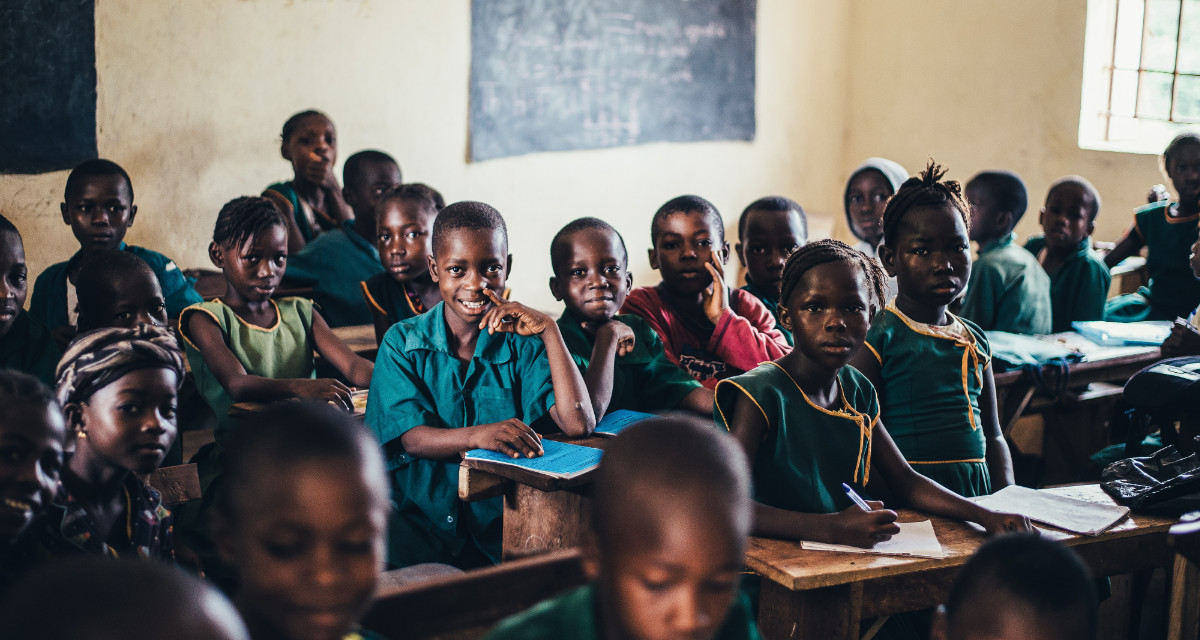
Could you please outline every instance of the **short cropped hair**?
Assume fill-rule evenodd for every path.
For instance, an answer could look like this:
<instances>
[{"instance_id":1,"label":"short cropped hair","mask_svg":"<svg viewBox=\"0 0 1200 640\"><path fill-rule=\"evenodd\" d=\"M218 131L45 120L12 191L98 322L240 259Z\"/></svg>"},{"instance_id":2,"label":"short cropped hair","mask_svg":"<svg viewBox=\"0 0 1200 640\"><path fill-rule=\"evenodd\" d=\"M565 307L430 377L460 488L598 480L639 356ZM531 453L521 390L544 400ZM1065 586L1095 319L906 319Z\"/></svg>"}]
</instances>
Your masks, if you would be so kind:
<instances>
[{"instance_id":1,"label":"short cropped hair","mask_svg":"<svg viewBox=\"0 0 1200 640\"><path fill-rule=\"evenodd\" d=\"M72 194L81 188L83 181L93 177L120 176L127 185L131 201L133 200L134 194L131 180L127 172L116 163L105 159L91 159L83 162L74 167L68 176L64 190L64 200L70 202Z\"/></svg>"},{"instance_id":2,"label":"short cropped hair","mask_svg":"<svg viewBox=\"0 0 1200 640\"><path fill-rule=\"evenodd\" d=\"M446 207L443 196L436 190L423 183L408 183L394 186L383 193L379 201L380 205L389 201L396 200L412 202L437 213Z\"/></svg>"},{"instance_id":3,"label":"short cropped hair","mask_svg":"<svg viewBox=\"0 0 1200 640\"><path fill-rule=\"evenodd\" d=\"M432 233L432 243L433 253L435 257L439 246L446 233L458 229L499 231L507 248L508 238L506 226L502 216L497 209L485 203L476 201L461 201L447 206L440 211L435 221Z\"/></svg>"},{"instance_id":4,"label":"short cropped hair","mask_svg":"<svg viewBox=\"0 0 1200 640\"><path fill-rule=\"evenodd\" d=\"M11 407L20 402L26 402L41 406L51 406L57 410L58 405L54 390L44 384L36 378L26 373L9 369L0 369L0 406Z\"/></svg>"},{"instance_id":5,"label":"short cropped hair","mask_svg":"<svg viewBox=\"0 0 1200 640\"><path fill-rule=\"evenodd\" d=\"M0 215L0 232L10 232L16 234L20 239L21 235L17 228L7 217Z\"/></svg>"},{"instance_id":6,"label":"short cropped hair","mask_svg":"<svg viewBox=\"0 0 1200 640\"><path fill-rule=\"evenodd\" d=\"M295 114L288 118L283 125L281 133L281 138L283 142L287 142L302 120L312 116L319 116L326 119L332 123L332 119L322 112L316 110L310 109Z\"/></svg>"},{"instance_id":7,"label":"short cropped hair","mask_svg":"<svg viewBox=\"0 0 1200 640\"><path fill-rule=\"evenodd\" d=\"M345 160L343 171L343 185L357 184L361 179L366 166L370 164L393 164L400 170L399 164L390 155L378 150L365 150L355 153Z\"/></svg>"},{"instance_id":8,"label":"short cropped hair","mask_svg":"<svg viewBox=\"0 0 1200 640\"><path fill-rule=\"evenodd\" d=\"M672 199L663 204L655 213L652 220L651 231L652 245L655 245L660 234L660 224L669 216L676 213L685 213L698 212L705 215L709 223L717 229L721 242L725 242L725 233L723 220L721 214L713 204L700 196L692 195L683 195Z\"/></svg>"},{"instance_id":9,"label":"short cropped hair","mask_svg":"<svg viewBox=\"0 0 1200 640\"><path fill-rule=\"evenodd\" d=\"M968 205L963 198L962 187L958 181L944 179L947 172L946 168L931 159L925 170L914 177L907 179L887 202L883 215L884 241L885 246L895 248L897 234L903 219L909 210L919 207L948 207L957 211L965 226L969 231L970 221Z\"/></svg>"},{"instance_id":10,"label":"short cropped hair","mask_svg":"<svg viewBox=\"0 0 1200 640\"><path fill-rule=\"evenodd\" d=\"M606 222L594 217L583 217L572 221L562 228L554 237L551 243L550 252L552 270L557 276L564 262L568 259L569 251L569 240L571 236L580 231L591 229L604 231L612 234L616 237L624 255L622 262L623 266L628 267L628 252L622 236L616 229Z\"/></svg>"},{"instance_id":11,"label":"short cropped hair","mask_svg":"<svg viewBox=\"0 0 1200 640\"><path fill-rule=\"evenodd\" d=\"M1200 145L1200 133L1194 132L1185 132L1176 136L1168 145L1162 154L1163 164L1164 168L1169 168L1172 156L1184 147L1192 145Z\"/></svg>"},{"instance_id":12,"label":"short cropped hair","mask_svg":"<svg viewBox=\"0 0 1200 640\"><path fill-rule=\"evenodd\" d=\"M1094 222L1101 208L1101 198L1099 193L1095 186L1089 181L1081 176L1075 175L1071 175L1059 179L1053 182L1048 188L1046 197L1047 201L1055 189L1061 186L1070 184L1078 186L1087 194L1091 197L1091 203L1089 207L1089 219Z\"/></svg>"},{"instance_id":13,"label":"short cropped hair","mask_svg":"<svg viewBox=\"0 0 1200 640\"><path fill-rule=\"evenodd\" d=\"M287 229L287 222L283 214L270 199L258 196L243 196L229 201L221 208L214 227L213 242L220 246L240 247L272 226L281 226Z\"/></svg>"},{"instance_id":14,"label":"short cropped hair","mask_svg":"<svg viewBox=\"0 0 1200 640\"><path fill-rule=\"evenodd\" d=\"M1000 211L1008 212L1012 214L1011 228L1015 227L1026 211L1028 204L1028 195L1026 187L1023 181L1017 174L1007 171L985 171L979 173L968 182L967 186L978 186L983 188L995 202Z\"/></svg>"},{"instance_id":15,"label":"short cropped hair","mask_svg":"<svg viewBox=\"0 0 1200 640\"><path fill-rule=\"evenodd\" d=\"M751 211L786 212L794 211L799 215L804 235L808 237L808 228L807 215L800 205L792 199L781 196L767 196L754 201L743 210L738 221L738 237L740 241L744 237L746 224Z\"/></svg>"},{"instance_id":16,"label":"short cropped hair","mask_svg":"<svg viewBox=\"0 0 1200 640\"><path fill-rule=\"evenodd\" d=\"M99 328L93 322L93 316L101 306L111 301L114 282L121 281L140 273L157 282L157 276L149 265L141 258L129 252L114 249L103 251L88 258L82 263L76 285L79 315L78 327L81 332Z\"/></svg>"}]
</instances>

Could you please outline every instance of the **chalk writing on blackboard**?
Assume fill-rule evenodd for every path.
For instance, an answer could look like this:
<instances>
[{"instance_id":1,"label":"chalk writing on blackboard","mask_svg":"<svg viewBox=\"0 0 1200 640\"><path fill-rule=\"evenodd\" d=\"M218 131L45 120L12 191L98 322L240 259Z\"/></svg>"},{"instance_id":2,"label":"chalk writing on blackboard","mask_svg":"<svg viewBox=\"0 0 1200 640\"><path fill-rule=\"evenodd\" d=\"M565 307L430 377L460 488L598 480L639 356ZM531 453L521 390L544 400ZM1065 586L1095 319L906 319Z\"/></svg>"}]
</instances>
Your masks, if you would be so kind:
<instances>
[{"instance_id":1,"label":"chalk writing on blackboard","mask_svg":"<svg viewBox=\"0 0 1200 640\"><path fill-rule=\"evenodd\" d=\"M472 160L480 160L543 151L601 148L662 141L751 140L755 131L755 0L473 0L470 126Z\"/></svg>"}]
</instances>

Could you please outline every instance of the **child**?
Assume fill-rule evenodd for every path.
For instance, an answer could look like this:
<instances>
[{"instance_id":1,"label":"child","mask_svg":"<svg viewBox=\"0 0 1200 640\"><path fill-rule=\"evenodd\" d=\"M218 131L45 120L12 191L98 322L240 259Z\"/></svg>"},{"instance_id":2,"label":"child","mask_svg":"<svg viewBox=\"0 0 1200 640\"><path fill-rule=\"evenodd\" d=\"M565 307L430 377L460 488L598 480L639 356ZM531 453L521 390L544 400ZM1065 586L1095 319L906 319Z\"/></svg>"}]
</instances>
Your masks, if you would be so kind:
<instances>
[{"instance_id":1,"label":"child","mask_svg":"<svg viewBox=\"0 0 1200 640\"><path fill-rule=\"evenodd\" d=\"M372 312L377 339L380 343L385 332L396 322L419 315L442 301L439 288L430 277L428 265L434 219L445 204L440 193L424 184L413 183L396 187L381 198L376 211L376 242L385 270L361 283L362 294Z\"/></svg>"},{"instance_id":2,"label":"child","mask_svg":"<svg viewBox=\"0 0 1200 640\"><path fill-rule=\"evenodd\" d=\"M46 384L54 384L54 370L61 352L46 326L23 309L28 289L27 279L28 273L22 239L18 230L6 217L0 215L0 370L10 369L31 374Z\"/></svg>"},{"instance_id":3,"label":"child","mask_svg":"<svg viewBox=\"0 0 1200 640\"><path fill-rule=\"evenodd\" d=\"M1148 288L1142 288L1136 293L1116 297L1106 304L1104 318L1111 321L1170 320L1188 315L1200 302L1200 282L1192 276L1187 267L1189 248L1197 240L1200 215L1200 133L1184 133L1174 138L1163 153L1163 166L1178 195L1178 201L1172 203L1165 200L1143 206L1135 212L1133 224L1124 237L1104 259L1109 268L1147 248L1146 265L1150 278Z\"/></svg>"},{"instance_id":4,"label":"child","mask_svg":"<svg viewBox=\"0 0 1200 640\"><path fill-rule=\"evenodd\" d=\"M1030 527L1021 516L994 513L965 500L912 470L881 423L879 406L872 383L853 367L846 366L865 339L876 299L883 294L884 278L874 261L837 240L818 240L794 252L785 267L781 287L781 312L795 331L796 348L788 355L717 385L715 419L735 436L753 462L755 494L755 535L819 541L870 547L898 532L895 512L882 509L882 502L872 502L870 512L855 506L841 486L845 483L895 496L908 505L927 512L977 522L991 532Z\"/></svg>"},{"instance_id":5,"label":"child","mask_svg":"<svg viewBox=\"0 0 1200 640\"><path fill-rule=\"evenodd\" d=\"M883 158L873 157L866 160L851 172L843 197L844 210L849 228L859 242L853 247L871 257L876 257L878 246L883 238L882 218L885 203L908 177L908 173L899 163Z\"/></svg>"},{"instance_id":6,"label":"child","mask_svg":"<svg viewBox=\"0 0 1200 640\"><path fill-rule=\"evenodd\" d=\"M233 425L227 414L232 403L245 400L267 401L290 398L310 398L335 402L347 409L352 408L351 388L337 379L315 379L314 349L353 386L368 386L374 368L371 362L354 354L331 330L310 300L289 297L276 300L271 298L287 266L287 222L267 198L243 197L228 202L219 213L209 251L211 262L224 273L227 285L224 297L187 308L179 321L189 362L199 390L217 416L216 440L221 441Z\"/></svg>"},{"instance_id":7,"label":"child","mask_svg":"<svg viewBox=\"0 0 1200 640\"><path fill-rule=\"evenodd\" d=\"M148 264L133 254L117 251L104 251L85 261L78 279L78 328L81 333L104 327L132 328L140 323L166 327L168 322L166 308L160 286Z\"/></svg>"},{"instance_id":8,"label":"child","mask_svg":"<svg viewBox=\"0 0 1200 640\"><path fill-rule=\"evenodd\" d=\"M1051 332L1052 316L1049 276L1034 257L1014 243L1016 236L1013 230L1027 208L1027 191L1021 179L1009 171L985 171L976 175L966 184L966 197L970 207L970 239L979 245L979 256L973 266L962 304L961 315L986 331L1000 331L1023 334L1045 334Z\"/></svg>"},{"instance_id":9,"label":"child","mask_svg":"<svg viewBox=\"0 0 1200 640\"><path fill-rule=\"evenodd\" d=\"M1011 534L988 540L965 564L954 583L947 602L934 619L932 638L936 640L984 640L996 638L1020 638L1028 640L1094 640L1097 636L1097 597L1094 584L1086 567L1075 553L1060 543L1032 534Z\"/></svg>"},{"instance_id":10,"label":"child","mask_svg":"<svg viewBox=\"0 0 1200 640\"><path fill-rule=\"evenodd\" d=\"M119 250L132 253L146 262L158 278L165 300L168 316L177 317L186 306L203 301L192 283L169 258L155 251L127 244L123 240L137 213L132 185L128 175L119 165L107 160L87 160L74 168L67 179L63 202L60 206L63 222L70 226L81 248L70 260L52 265L36 279L29 312L52 329L58 331L75 324L77 295L76 283L84 259L102 251Z\"/></svg>"},{"instance_id":11,"label":"child","mask_svg":"<svg viewBox=\"0 0 1200 640\"><path fill-rule=\"evenodd\" d=\"M158 492L141 479L159 467L175 439L177 395L185 371L174 333L158 326L140 325L136 329L109 328L83 334L69 346L58 366L57 396L75 440L74 453L69 455L63 468L54 503L49 506L38 529L42 546L54 556L83 554L173 561L172 516L162 504Z\"/></svg>"},{"instance_id":12,"label":"child","mask_svg":"<svg viewBox=\"0 0 1200 640\"><path fill-rule=\"evenodd\" d=\"M286 279L314 285L313 298L331 328L371 323L371 313L360 293L360 282L384 271L376 245L376 219L375 208L384 192L401 183L400 168L390 156L378 151L362 151L351 156L344 165L345 200L353 209L355 217L342 223L341 227L328 230L289 257Z\"/></svg>"},{"instance_id":13,"label":"child","mask_svg":"<svg viewBox=\"0 0 1200 640\"><path fill-rule=\"evenodd\" d=\"M1090 182L1080 176L1068 176L1055 181L1048 190L1044 207L1040 210L1039 221L1045 235L1031 238L1024 247L1033 254L1049 276L1052 311L1052 333L1071 331L1071 322L1076 321L1101 320L1111 281L1111 274L1101 258L1092 249L1090 239L1101 203L1099 194Z\"/></svg>"},{"instance_id":14,"label":"child","mask_svg":"<svg viewBox=\"0 0 1200 640\"><path fill-rule=\"evenodd\" d=\"M557 300L565 302L566 309L557 323L574 361L583 373L597 419L614 410L625 409L648 412L681 408L707 416L712 410L712 393L666 358L660 339L641 317L630 315L616 315L629 292L633 276L628 270L628 255L622 238L613 227L596 218L579 218L561 229L551 243L551 262L555 274L550 281L550 289Z\"/></svg>"},{"instance_id":15,"label":"child","mask_svg":"<svg viewBox=\"0 0 1200 640\"><path fill-rule=\"evenodd\" d=\"M740 261L746 268L746 285L742 288L758 298L771 313L777 324L781 321L778 309L778 290L782 268L789 254L807 242L807 218L800 204L778 195L759 199L752 203L743 211L739 220L739 241L735 248ZM791 332L780 329L790 347L793 343Z\"/></svg>"},{"instance_id":16,"label":"child","mask_svg":"<svg viewBox=\"0 0 1200 640\"><path fill-rule=\"evenodd\" d=\"M738 589L747 536L751 526L750 479L745 459L732 439L692 420L672 416L631 426L607 448L595 485L590 521L592 530L584 546L585 569L593 582L540 604L526 612L507 619L487 636L488 640L549 640L563 638L688 638L724 640L760 638L748 602Z\"/></svg>"},{"instance_id":17,"label":"child","mask_svg":"<svg viewBox=\"0 0 1200 640\"><path fill-rule=\"evenodd\" d=\"M339 228L343 222L354 219L354 212L345 200L333 170L337 155L336 131L332 122L325 114L314 110L306 110L290 117L282 126L280 155L292 164L294 174L293 181L269 185L262 195L270 199L284 215L288 231L287 236L289 253L296 253L325 230Z\"/></svg>"},{"instance_id":18,"label":"child","mask_svg":"<svg viewBox=\"0 0 1200 640\"><path fill-rule=\"evenodd\" d=\"M777 327L769 310L750 293L740 289L729 289L723 279L729 251L720 214L712 204L697 195L676 197L661 206L652 220L651 231L653 248L649 250L651 267L660 271L663 280L658 286L637 288L631 291L622 309L624 313L641 316L658 333L668 358L711 390L719 380L751 369L761 362L778 358L790 350L786 339Z\"/></svg>"},{"instance_id":19,"label":"child","mask_svg":"<svg viewBox=\"0 0 1200 640\"><path fill-rule=\"evenodd\" d=\"M255 428L235 432L228 448L227 471L212 525L223 559L237 570L239 581L235 602L254 638L339 640L351 638L358 618L371 602L383 564L389 501L383 458L371 434L353 417L328 405L316 403L274 405L256 421Z\"/></svg>"},{"instance_id":20,"label":"child","mask_svg":"<svg viewBox=\"0 0 1200 640\"><path fill-rule=\"evenodd\" d=\"M1168 358L1200 355L1200 306L1187 317L1186 322L1176 321L1172 326L1171 333L1162 345L1163 356ZM1193 276L1200 281L1200 238L1192 246L1190 250L1189 263Z\"/></svg>"},{"instance_id":21,"label":"child","mask_svg":"<svg viewBox=\"0 0 1200 640\"><path fill-rule=\"evenodd\" d=\"M21 533L41 510L44 497L54 493L62 463L66 434L61 411L52 391L33 377L17 371L0 370L0 405L5 408L0 414L0 492L5 497L0 503L0 582L4 582L9 572L9 552Z\"/></svg>"},{"instance_id":22,"label":"child","mask_svg":"<svg viewBox=\"0 0 1200 640\"><path fill-rule=\"evenodd\" d=\"M885 208L885 240L879 252L883 266L897 281L899 293L873 320L864 348L850 362L871 381L880 398L881 415L904 458L920 472L954 492L967 497L988 494L1014 482L1010 453L999 428L989 343L978 325L949 313L946 308L962 291L971 275L967 209L957 181L941 181L946 170L932 162L920 176L906 181Z\"/></svg>"},{"instance_id":23,"label":"child","mask_svg":"<svg viewBox=\"0 0 1200 640\"><path fill-rule=\"evenodd\" d=\"M423 314L396 324L387 332L380 347L365 419L384 446L395 499L389 539L389 563L399 567L425 562L442 562L464 568L496 563L500 556L502 498L468 503L458 500L459 453L481 447L517 457L541 455L540 437L531 425L559 428L570 437L586 437L596 424L588 392L554 321L546 315L500 297L511 265L506 227L499 211L481 202L459 202L440 211L434 224L429 270L444 301Z\"/></svg>"}]
</instances>

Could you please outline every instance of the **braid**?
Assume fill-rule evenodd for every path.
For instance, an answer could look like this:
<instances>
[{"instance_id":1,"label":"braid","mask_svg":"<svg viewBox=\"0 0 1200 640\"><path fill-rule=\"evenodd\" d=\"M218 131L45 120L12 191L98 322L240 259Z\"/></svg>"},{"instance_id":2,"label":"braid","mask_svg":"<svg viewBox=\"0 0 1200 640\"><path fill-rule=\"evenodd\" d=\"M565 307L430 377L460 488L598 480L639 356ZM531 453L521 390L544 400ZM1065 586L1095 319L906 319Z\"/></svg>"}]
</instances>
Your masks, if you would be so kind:
<instances>
[{"instance_id":1,"label":"braid","mask_svg":"<svg viewBox=\"0 0 1200 640\"><path fill-rule=\"evenodd\" d=\"M969 231L970 224L969 210L963 196L962 186L955 180L943 180L947 172L945 167L930 159L926 169L916 176L906 180L888 201L883 215L884 237L884 245L894 249L896 234L905 214L913 208L924 206L947 206L956 210Z\"/></svg>"},{"instance_id":2,"label":"braid","mask_svg":"<svg viewBox=\"0 0 1200 640\"><path fill-rule=\"evenodd\" d=\"M887 293L887 277L878 263L861 252L838 240L822 239L801 246L790 254L783 269L780 285L780 303L786 306L790 295L804 273L817 265L834 262L843 262L859 266L863 271L869 290L871 301L879 306L884 303Z\"/></svg>"},{"instance_id":3,"label":"braid","mask_svg":"<svg viewBox=\"0 0 1200 640\"><path fill-rule=\"evenodd\" d=\"M288 228L285 218L272 201L264 197L244 196L230 201L223 206L218 215L213 235L213 241L220 246L240 247L269 227L277 225Z\"/></svg>"}]
</instances>

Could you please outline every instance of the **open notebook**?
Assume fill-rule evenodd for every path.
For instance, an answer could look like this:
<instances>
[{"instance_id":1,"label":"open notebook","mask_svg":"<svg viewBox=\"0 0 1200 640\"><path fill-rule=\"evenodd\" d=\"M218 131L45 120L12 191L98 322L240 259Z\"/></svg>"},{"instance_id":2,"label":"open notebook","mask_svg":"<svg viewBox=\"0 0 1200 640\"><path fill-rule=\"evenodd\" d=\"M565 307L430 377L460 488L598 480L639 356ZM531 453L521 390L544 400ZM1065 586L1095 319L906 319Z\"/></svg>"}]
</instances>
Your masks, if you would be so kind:
<instances>
[{"instance_id":1,"label":"open notebook","mask_svg":"<svg viewBox=\"0 0 1200 640\"><path fill-rule=\"evenodd\" d=\"M945 558L946 554L937 538L931 520L909 523L899 523L900 532L887 541L878 543L870 549L846 545L807 541L802 541L801 545L803 550L835 551L853 553L890 555L932 558Z\"/></svg>"},{"instance_id":2,"label":"open notebook","mask_svg":"<svg viewBox=\"0 0 1200 640\"><path fill-rule=\"evenodd\" d=\"M595 436L613 437L629 426L642 421L657 417L653 414L629 410L617 410L607 413L599 422L594 431Z\"/></svg>"},{"instance_id":3,"label":"open notebook","mask_svg":"<svg viewBox=\"0 0 1200 640\"><path fill-rule=\"evenodd\" d=\"M1071 532L1086 535L1098 535L1115 525L1129 514L1130 508L1113 504L1103 504L1066 497L1042 490L1036 490L1016 485L1010 485L991 495L970 498L974 502L990 510L1024 515L1033 521Z\"/></svg>"},{"instance_id":4,"label":"open notebook","mask_svg":"<svg viewBox=\"0 0 1200 640\"><path fill-rule=\"evenodd\" d=\"M599 449L555 441L546 439L542 441L544 455L533 458L512 458L505 454L483 449L469 450L464 458L487 461L495 464L513 466L550 477L565 479L571 479L598 467L603 451Z\"/></svg>"}]
</instances>

